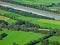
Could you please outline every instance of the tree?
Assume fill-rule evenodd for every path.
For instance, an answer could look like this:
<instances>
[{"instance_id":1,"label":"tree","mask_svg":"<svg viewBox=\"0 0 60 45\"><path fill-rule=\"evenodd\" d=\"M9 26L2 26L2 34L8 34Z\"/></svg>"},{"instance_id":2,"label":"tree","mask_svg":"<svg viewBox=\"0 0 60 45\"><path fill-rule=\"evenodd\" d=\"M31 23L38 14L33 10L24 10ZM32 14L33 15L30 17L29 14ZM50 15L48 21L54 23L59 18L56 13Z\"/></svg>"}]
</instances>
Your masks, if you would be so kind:
<instances>
[{"instance_id":1,"label":"tree","mask_svg":"<svg viewBox=\"0 0 60 45\"><path fill-rule=\"evenodd\" d=\"M0 36L0 40L1 40L7 36L7 34L6 33L2 33Z\"/></svg>"},{"instance_id":2,"label":"tree","mask_svg":"<svg viewBox=\"0 0 60 45\"><path fill-rule=\"evenodd\" d=\"M43 40L42 39L41 45L50 45L49 42L49 40L47 39Z\"/></svg>"},{"instance_id":3,"label":"tree","mask_svg":"<svg viewBox=\"0 0 60 45\"><path fill-rule=\"evenodd\" d=\"M13 42L13 45L19 45L15 42Z\"/></svg>"}]
</instances>

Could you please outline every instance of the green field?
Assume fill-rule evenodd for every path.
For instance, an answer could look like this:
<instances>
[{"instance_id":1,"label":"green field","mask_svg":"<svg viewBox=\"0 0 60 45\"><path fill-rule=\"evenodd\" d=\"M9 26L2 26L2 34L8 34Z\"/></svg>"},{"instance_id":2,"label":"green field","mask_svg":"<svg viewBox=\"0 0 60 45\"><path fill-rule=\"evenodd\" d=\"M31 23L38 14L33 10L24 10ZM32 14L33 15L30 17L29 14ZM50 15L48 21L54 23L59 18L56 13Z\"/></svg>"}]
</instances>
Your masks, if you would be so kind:
<instances>
[{"instance_id":1,"label":"green field","mask_svg":"<svg viewBox=\"0 0 60 45\"><path fill-rule=\"evenodd\" d=\"M5 31L0 31L0 34L4 32L8 34L8 36L2 40L0 40L0 45L12 45L13 43L14 42L15 42L20 45L23 45L31 41L36 40L45 36L47 36L45 34L37 33L30 32L18 31L14 31L3 29ZM46 19L36 18L28 17L20 15L6 11L2 10L0 10L0 14L6 14L7 16L14 17L20 20L23 20L28 21L34 24L37 24L44 28L49 28L56 29L60 29L60 21L58 20L52 20ZM8 22L10 24L15 23L17 21L12 19L11 19L7 17L1 16L0 15L0 20L4 20ZM49 37L49 41L56 41L60 42L60 36L54 36L50 38ZM39 44L41 43L37 44L35 45L41 45Z\"/></svg>"},{"instance_id":2,"label":"green field","mask_svg":"<svg viewBox=\"0 0 60 45\"><path fill-rule=\"evenodd\" d=\"M39 39L40 37L45 36L44 34L42 34L41 35L39 33L32 33L32 32L22 32L22 31L8 31L7 29L6 31L0 31L0 35L1 33L5 32L10 35L0 42L1 45L4 45L4 44L9 45L9 44L12 45L13 42L15 42L21 45L25 44L25 43L28 43L30 41L34 40L34 39ZM49 19L31 18L31 17L25 17L25 16L22 16L14 13L8 12L7 11L1 10L0 14L7 14L8 16L12 16L13 17L13 16L16 16L16 18L17 18L21 20L21 19L27 21L31 22L31 23L34 23L34 24L39 24L40 26L42 26L42 27L47 27L47 28L59 28L60 27L60 21L57 20L48 20ZM57 41L60 42L60 37L59 36L53 36L53 37L49 38L50 41ZM7 17L5 17L3 16L4 18L3 18L0 16L1 18L0 18L2 20L3 19L3 20L7 20ZM40 43L35 45L40 45ZM17 42L18 39L21 39ZM10 41L8 42L9 39ZM13 40L12 42L11 40ZM11 21L10 19L9 20ZM56 26L56 25L58 25ZM24 34L26 34L24 35ZM33 34L31 35L31 34ZM14 38L14 37L16 37ZM39 37L37 38L37 37ZM17 39L17 38L19 38ZM13 21L13 20L12 20ZM8 21L9 22L9 21ZM48 24L48 25L47 24ZM46 25L47 25L47 26ZM48 26L49 26L49 27ZM55 26L56 26L56 27ZM58 26L58 27L57 27ZM23 35L23 36L22 36ZM21 36L21 37L20 36ZM12 38L11 37L12 37ZM22 38L23 37L23 38ZM27 37L28 37L28 38ZM30 38L29 38L30 37ZM10 39L11 38L11 39ZM59 39L58 39L59 38ZM5 42L4 42L5 41ZM4 43L3 42L4 42Z\"/></svg>"},{"instance_id":3,"label":"green field","mask_svg":"<svg viewBox=\"0 0 60 45\"><path fill-rule=\"evenodd\" d=\"M32 23L37 24L44 28L49 28L56 29L60 29L60 21L56 20L43 19L37 18L27 17L13 13L2 10L1 11L0 13L3 14L7 14L9 16L13 17L14 16L18 19L28 21Z\"/></svg>"},{"instance_id":4,"label":"green field","mask_svg":"<svg viewBox=\"0 0 60 45\"><path fill-rule=\"evenodd\" d=\"M12 0L14 1L22 3L35 5L46 4L56 3L60 1L60 0L37 0L39 1L35 0Z\"/></svg>"},{"instance_id":5,"label":"green field","mask_svg":"<svg viewBox=\"0 0 60 45\"><path fill-rule=\"evenodd\" d=\"M52 5L50 4L55 3L56 4L60 2L60 0L37 0L39 1L35 0L12 0L14 1L26 4L34 5L39 6L43 4L44 5ZM60 10L60 6L55 6L51 7L47 7L48 9L56 11Z\"/></svg>"},{"instance_id":6,"label":"green field","mask_svg":"<svg viewBox=\"0 0 60 45\"><path fill-rule=\"evenodd\" d=\"M60 36L54 36L49 38L49 42L52 42L56 41L60 43ZM35 45L40 45L42 43L39 43ZM52 44L51 44L49 45L54 45Z\"/></svg>"},{"instance_id":7,"label":"green field","mask_svg":"<svg viewBox=\"0 0 60 45\"><path fill-rule=\"evenodd\" d=\"M37 40L37 39L41 38L46 35L45 34L41 34L41 33L33 33L34 32L10 31L10 30L5 30L5 29L3 29L4 31L0 31L0 34L4 32L8 34L8 36L2 40L0 40L0 45L12 45L13 44L13 42L16 42L17 44L19 44L19 45L23 45L31 41L33 41L33 40ZM11 13L12 15L9 16L13 16L13 14L16 15L16 16L18 19L22 19L27 21L33 21L34 20L37 23L35 20L37 20L38 18L30 18L30 17L24 17L24 16L21 16L20 17L17 14ZM47 22L52 24L54 23L57 24L57 25L60 24L60 23L58 23L58 21L53 21L53 20L39 19L39 22L41 21L41 22ZM57 41L60 42L60 37L59 36L53 36L53 37L49 38L50 41ZM8 13L8 16L10 14L10 12ZM35 45L40 45L40 43ZM7 12L4 12L4 13L7 13ZM3 17L7 19L6 17ZM2 20L2 18L0 18ZM28 19L29 18L29 19ZM35 19L35 20L34 19ZM43 21L42 21L43 20ZM45 21L44 20L45 20ZM49 22L50 21L50 22ZM47 25L47 24L46 25Z\"/></svg>"},{"instance_id":8,"label":"green field","mask_svg":"<svg viewBox=\"0 0 60 45\"><path fill-rule=\"evenodd\" d=\"M4 16L0 16L0 20L4 20L10 24L15 23L17 21Z\"/></svg>"},{"instance_id":9,"label":"green field","mask_svg":"<svg viewBox=\"0 0 60 45\"><path fill-rule=\"evenodd\" d=\"M33 24L36 24L40 26L40 28L44 29L43 28L45 29L48 28L48 30L51 30L52 29L52 30L55 29L56 31L58 29L60 30L60 20L50 20L50 19L43 19L43 18L34 18L34 17L27 17L27 16L19 15L20 14L12 13L12 12L8 12L8 11L2 10L0 9L0 20L3 20L9 23L10 25L17 22L18 20L15 20L14 18L19 19L19 20L24 20L24 21L27 21ZM5 33L8 34L8 36L4 38L3 38L3 40L0 40L0 45L13 45L14 42L16 42L18 45L23 45L29 43L30 41L33 41L42 38L48 35L49 35L44 33L45 30L43 30L43 33L28 32L27 31L25 32L25 31L17 31L17 30L14 30L13 29L11 30L9 29L8 31L7 27L6 28L3 28L0 30L0 36L1 36L2 33ZM45 5L47 6L48 5L48 6L51 5L53 3L57 4L57 3L60 3L60 0L13 0L13 1L19 2L23 4L30 4L30 5L34 5L40 8L39 6L43 4L45 6ZM47 39L49 39L49 42L55 42L56 41L60 43L60 36L56 36L55 35ZM55 6L52 7L48 7L48 9L52 10L57 11L57 10L60 11L60 7L55 5ZM16 4L10 4L10 3L2 2L0 1L0 4L11 5L13 6L13 5L18 7L20 7L19 5L16 5ZM39 11L41 11L45 13L46 12L46 13L51 13L43 10L39 10ZM40 41L38 44L35 45L41 45ZM31 10L35 8L31 8ZM10 28L8 24L8 28ZM50 43L50 45L54 45ZM21 7L22 9L24 6ZM60 34L59 31L58 34ZM51 12L53 14L53 12ZM3 15L5 15L4 17ZM38 10L38 9L35 9ZM13 17L11 18L11 17ZM17 25L17 26L19 26ZM26 30L26 29L24 28ZM2 38L0 37L0 38ZM28 7L29 8L29 7ZM45 8L45 7L44 7ZM46 7L47 8L47 7ZM54 13L55 14L55 13ZM10 18L9 17L10 17ZM22 25L23 26L23 25ZM28 27L27 27L28 28ZM32 27L33 28L33 27ZM35 28L35 27L34 27ZM36 28L37 29L37 28ZM34 29L33 29L34 30ZM2 31L1 31L2 30ZM47 31L47 30L46 30ZM43 34L44 33L44 34Z\"/></svg>"},{"instance_id":10,"label":"green field","mask_svg":"<svg viewBox=\"0 0 60 45\"><path fill-rule=\"evenodd\" d=\"M9 34L8 35L7 37L2 40L0 40L0 45L12 45L13 43L14 42L15 42L20 45L23 45L30 42L31 41L36 40L45 36L47 36L45 34L37 33L30 32L18 31L13 31L5 29L2 29L5 31L0 31L0 34L5 33ZM60 42L60 37L58 36L54 36L50 38L49 39L50 43L52 41L56 41ZM35 45L41 45L39 44L41 43L37 44Z\"/></svg>"},{"instance_id":11,"label":"green field","mask_svg":"<svg viewBox=\"0 0 60 45\"><path fill-rule=\"evenodd\" d=\"M60 36L54 36L48 39L51 41L56 41L60 42Z\"/></svg>"},{"instance_id":12,"label":"green field","mask_svg":"<svg viewBox=\"0 0 60 45\"><path fill-rule=\"evenodd\" d=\"M0 31L0 34L3 33L3 32L8 34L8 36L2 40L0 40L0 45L12 45L13 43L14 42L15 42L20 45L23 45L30 42L31 41L35 40L39 38L41 38L46 35L38 33L28 32L16 31L4 30L5 31Z\"/></svg>"}]
</instances>

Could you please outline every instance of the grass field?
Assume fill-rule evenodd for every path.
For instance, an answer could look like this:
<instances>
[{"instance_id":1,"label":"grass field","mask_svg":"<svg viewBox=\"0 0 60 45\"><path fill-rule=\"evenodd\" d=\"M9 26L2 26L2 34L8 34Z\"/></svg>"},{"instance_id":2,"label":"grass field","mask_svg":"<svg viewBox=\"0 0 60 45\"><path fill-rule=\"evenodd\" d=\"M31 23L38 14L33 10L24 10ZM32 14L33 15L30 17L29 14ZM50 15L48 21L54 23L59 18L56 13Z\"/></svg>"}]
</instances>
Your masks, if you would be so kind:
<instances>
[{"instance_id":1,"label":"grass field","mask_svg":"<svg viewBox=\"0 0 60 45\"><path fill-rule=\"evenodd\" d=\"M58 41L60 44L60 36L54 36L48 39L51 41Z\"/></svg>"},{"instance_id":2,"label":"grass field","mask_svg":"<svg viewBox=\"0 0 60 45\"><path fill-rule=\"evenodd\" d=\"M4 29L2 30L4 31L0 31L0 35L2 33L7 33L9 35L2 40L0 40L0 45L12 45L13 43L14 42L15 42L20 45L23 45L30 42L31 41L36 40L45 36L47 35L45 34L38 33L30 32L19 31L15 31ZM56 29L60 29L60 20L54 20L44 19L38 18L28 17L20 15L6 11L2 10L0 10L0 14L6 14L6 15L11 17L15 17L20 20L23 20L31 22L31 23L39 25L44 28L49 28ZM35 0L13 0L15 1L28 4L35 5L46 4L47 5L53 3L58 3L60 0L37 0L39 1ZM16 20L11 19L7 17L3 16L0 15L0 20L4 20L10 24L17 22L16 21ZM54 37L50 37L49 40L50 41L54 41L52 42L56 41L60 43L60 36L52 36ZM52 7L49 9L53 10L57 10L60 9L60 7ZM35 45L42 45L39 43L37 44ZM52 45L51 43L50 45Z\"/></svg>"},{"instance_id":3,"label":"grass field","mask_svg":"<svg viewBox=\"0 0 60 45\"><path fill-rule=\"evenodd\" d=\"M12 0L14 1L22 3L30 4L35 5L46 4L56 3L60 1L60 0Z\"/></svg>"},{"instance_id":4,"label":"grass field","mask_svg":"<svg viewBox=\"0 0 60 45\"><path fill-rule=\"evenodd\" d=\"M0 40L0 45L12 45L13 42L15 42L18 43L19 45L23 45L33 40L36 40L36 39L42 38L43 36L46 36L45 34L41 34L41 33L33 33L33 32L23 32L23 31L10 31L10 30L5 30L5 29L3 29L4 31L0 31L0 34L4 32L8 34L8 36L2 40ZM17 18L21 20L29 21L29 22L40 25L41 27L44 27L44 28L53 28L54 29L55 28L55 29L58 29L59 28L60 29L60 21L57 20L41 19L39 18L26 17L21 15L15 14L15 13L7 12L8 11L0 10L1 11L0 14L7 14L7 15L12 17L15 16ZM53 36L53 37L49 38L50 41L57 41L60 42L60 37L59 36ZM1 20L5 20L8 21L9 23L11 23L11 19L7 17L4 17L4 16L0 16L0 18ZM40 45L40 43L35 45ZM12 20L14 22L14 20ZM9 21L8 21L9 20Z\"/></svg>"},{"instance_id":5,"label":"grass field","mask_svg":"<svg viewBox=\"0 0 60 45\"><path fill-rule=\"evenodd\" d=\"M41 4L46 5L52 5L50 4L55 3L56 4L60 2L60 0L12 0L14 1L26 4L35 5L40 6ZM54 6L52 7L48 7L48 9L56 11L57 9L57 11L60 10L60 7L58 6Z\"/></svg>"},{"instance_id":6,"label":"grass field","mask_svg":"<svg viewBox=\"0 0 60 45\"><path fill-rule=\"evenodd\" d=\"M46 35L38 33L28 32L16 31L4 30L5 31L0 31L0 34L4 32L8 34L8 36L2 40L0 40L0 45L12 45L13 43L14 42L15 42L20 45L23 45L31 41L35 40L39 38L41 38Z\"/></svg>"},{"instance_id":7,"label":"grass field","mask_svg":"<svg viewBox=\"0 0 60 45\"><path fill-rule=\"evenodd\" d=\"M40 25L42 27L47 28L60 29L60 21L56 20L43 19L37 18L27 17L23 16L13 13L2 10L1 11L0 13L3 14L5 13L6 14L9 16L13 16L12 17L14 16L19 19L22 20L28 21L32 23Z\"/></svg>"},{"instance_id":8,"label":"grass field","mask_svg":"<svg viewBox=\"0 0 60 45\"><path fill-rule=\"evenodd\" d=\"M54 36L50 38L49 37L49 42L53 42L56 41L60 43L60 37L58 36ZM39 43L35 45L40 45L42 43ZM54 45L52 44L50 43L50 45Z\"/></svg>"},{"instance_id":9,"label":"grass field","mask_svg":"<svg viewBox=\"0 0 60 45\"><path fill-rule=\"evenodd\" d=\"M42 10L38 10L38 9L31 8L24 6L13 4L0 1L0 4L3 4L12 6L16 6L20 8L26 8L27 10L27 8L31 10L35 10L41 12L49 14L57 15L60 16L60 14L55 13ZM60 7L49 7L49 9L54 10L59 10Z\"/></svg>"},{"instance_id":10,"label":"grass field","mask_svg":"<svg viewBox=\"0 0 60 45\"><path fill-rule=\"evenodd\" d=\"M35 40L41 38L46 35L45 34L41 34L41 33L33 33L34 32L10 31L10 30L6 30L4 29L4 31L0 31L0 34L4 32L8 34L8 36L2 40L0 40L0 45L12 45L13 42L15 42L18 43L19 45L23 45L33 40ZM16 16L16 18L20 19L34 23L35 24L41 25L42 27L48 27L48 28L60 28L60 23L59 23L60 21L57 20L48 20L49 19L31 18L31 17L25 17L25 16L22 16L14 13L8 12L7 11L1 10L1 12L0 12L1 14L7 14L8 16L12 16L13 17L13 16ZM49 38L50 41L57 41L60 42L60 37L59 36L53 36L53 37ZM7 20L9 18L2 16L0 17L1 20ZM40 45L40 43L35 45ZM2 17L4 17L3 19ZM10 19L9 20L10 20ZM12 20L13 21L13 20ZM8 21L9 22L9 21ZM11 22L11 21L10 21ZM58 26L58 27L57 26Z\"/></svg>"},{"instance_id":11,"label":"grass field","mask_svg":"<svg viewBox=\"0 0 60 45\"><path fill-rule=\"evenodd\" d=\"M9 18L2 16L0 16L0 20L5 20L5 21L9 20Z\"/></svg>"},{"instance_id":12,"label":"grass field","mask_svg":"<svg viewBox=\"0 0 60 45\"><path fill-rule=\"evenodd\" d=\"M10 24L15 23L17 21L4 16L0 16L0 20L4 20Z\"/></svg>"},{"instance_id":13,"label":"grass field","mask_svg":"<svg viewBox=\"0 0 60 45\"><path fill-rule=\"evenodd\" d=\"M7 37L2 40L0 40L0 45L12 45L13 43L14 42L15 42L20 45L23 45L30 42L31 41L36 40L45 36L47 36L45 34L37 33L30 32L18 31L13 31L5 29L3 30L5 31L0 31L0 35L2 33L7 33L9 35ZM49 41L56 41L60 42L60 37L58 36L54 36L50 38L49 37ZM35 45L40 45L40 43L39 43Z\"/></svg>"}]
</instances>

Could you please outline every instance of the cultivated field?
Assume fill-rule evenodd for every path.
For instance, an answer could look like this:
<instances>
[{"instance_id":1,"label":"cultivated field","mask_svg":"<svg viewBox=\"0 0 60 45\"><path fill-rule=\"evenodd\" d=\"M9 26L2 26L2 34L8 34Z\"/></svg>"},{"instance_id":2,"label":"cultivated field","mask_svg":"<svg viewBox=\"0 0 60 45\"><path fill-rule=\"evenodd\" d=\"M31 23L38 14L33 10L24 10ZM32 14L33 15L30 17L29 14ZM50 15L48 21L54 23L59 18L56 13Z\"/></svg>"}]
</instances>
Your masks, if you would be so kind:
<instances>
[{"instance_id":1,"label":"cultivated field","mask_svg":"<svg viewBox=\"0 0 60 45\"><path fill-rule=\"evenodd\" d=\"M33 32L23 32L23 31L8 31L8 30L5 30L5 31L0 31L0 34L4 32L8 34L8 36L6 38L4 38L4 40L3 40L2 41L0 40L0 44L3 45L5 44L5 45L9 45L9 44L12 45L13 42L15 42L18 43L19 45L22 45L28 43L29 41L33 41L35 39L35 40L47 35L46 34L41 34L41 33L33 33ZM21 20L21 19L27 21L31 22L31 23L34 23L34 24L39 24L40 26L44 27L44 28L47 27L47 28L53 28L54 29L54 28L59 28L60 27L60 23L57 22L60 22L60 21L57 20L40 19L40 18L25 17L25 16L18 15L19 14L11 13L11 12L7 12L7 11L1 10L0 14L7 14L8 16L13 17L13 16L16 16L17 19ZM10 19L10 18L8 19L8 17L0 16L0 20L6 20L7 22L12 23L12 21L15 22L15 20ZM59 36L53 36L53 37L49 38L49 41L57 41L60 42L60 39L57 38L60 38ZM40 43L35 45L40 45ZM2 17L4 17L3 19ZM27 38L27 37L29 37ZM17 39L17 38L19 38ZM56 26L56 27L55 26ZM58 26L58 27L57 26ZM3 30L4 30L4 29ZM18 41L17 41L18 40ZM5 42L4 41L5 41ZM4 43L3 42L4 42Z\"/></svg>"},{"instance_id":2,"label":"cultivated field","mask_svg":"<svg viewBox=\"0 0 60 45\"><path fill-rule=\"evenodd\" d=\"M54 37L49 38L49 42L55 42L56 41L60 43L60 36L52 36ZM37 45L41 45L41 43L37 43L39 44L35 44ZM51 45L54 45L50 43L48 43Z\"/></svg>"},{"instance_id":3,"label":"cultivated field","mask_svg":"<svg viewBox=\"0 0 60 45\"><path fill-rule=\"evenodd\" d=\"M4 20L10 24L15 23L17 21L4 16L0 16L0 20Z\"/></svg>"},{"instance_id":4,"label":"cultivated field","mask_svg":"<svg viewBox=\"0 0 60 45\"><path fill-rule=\"evenodd\" d=\"M35 40L39 38L41 38L46 35L39 33L28 32L20 31L16 31L4 30L5 31L0 31L0 34L3 33L3 32L8 34L8 36L2 40L0 40L0 45L11 45L15 42L20 45L23 45L30 42L31 41Z\"/></svg>"},{"instance_id":5,"label":"cultivated field","mask_svg":"<svg viewBox=\"0 0 60 45\"><path fill-rule=\"evenodd\" d=\"M54 35L55 32L54 31L56 31L57 32L57 30L60 31L60 20L45 19L45 18L35 18L35 17L28 17L28 16L23 16L23 15L20 15L16 13L10 12L9 11L5 11L5 10L0 9L0 20L3 20L6 21L7 23L10 23L6 27L4 27L5 25L2 27L0 26L1 29L0 29L0 39L1 39L1 34L4 33L8 34L7 37L6 37L1 40L0 40L0 45L14 45L13 43L17 43L18 45L24 45L32 41L34 41L40 39L40 38L44 38L45 36L49 35L49 36L54 35L54 36L51 37L49 38L46 37L49 40L49 42L53 42L54 44L58 45L56 42L58 42L60 44L60 33L58 32L58 33L56 33L56 35ZM49 5L53 3L60 3L60 0L12 0L23 4L30 4L30 5L35 5L36 6L36 5L38 6L42 4L44 5ZM60 10L60 7L56 7L57 6L49 7L49 9L51 9L51 10L58 10L59 9ZM9 4L8 5L13 5L16 6L16 4L13 4L12 3L11 4L6 2L4 2L4 3L6 3L5 5ZM45 29L45 30L41 30L41 33L40 32L38 33L38 31L40 31L39 29ZM41 43L39 43L35 45L41 45ZM22 27L22 29L25 29L25 30L21 30L21 27ZM50 43L50 45L54 45L52 43ZM15 30L16 28L18 28L18 30ZM2 3L3 4L3 2L0 1L1 2L0 4ZM17 7L19 7L19 5L17 5ZM22 6L22 8L26 6ZM31 8L31 10L35 8ZM18 12L22 14L22 12ZM24 13L25 15L29 13L26 13L26 14ZM21 21L21 22L18 22L18 21ZM37 27L40 27L40 28L37 28ZM31 29L29 32L29 29ZM2 26L3 24L1 23ZM11 30L10 28L12 28ZM47 31L46 29L48 29ZM33 30L32 32L31 30ZM43 41L44 39L42 39ZM49 34L48 34L49 31ZM36 10L38 10L36 9ZM48 13L48 12L46 11ZM24 21L26 21L24 22ZM26 23L28 23L26 24ZM16 24L14 25L14 24ZM37 25L37 27L36 26ZM28 28L28 30L27 29ZM34 31L36 31L34 32ZM28 7L27 7L28 8ZM53 12L52 12L53 13ZM18 22L18 23L17 22ZM31 24L32 23L32 24ZM33 25L33 26L32 26ZM15 26L15 27L14 27ZM4 28L3 27L4 27ZM14 30L13 30L14 29ZM54 30L54 31L53 31ZM45 32L44 32L45 31ZM43 33L42 32L43 32ZM51 35L50 34L51 34ZM59 34L59 35L58 35ZM3 35L4 36L4 35ZM54 42L55 42L55 43Z\"/></svg>"},{"instance_id":6,"label":"cultivated field","mask_svg":"<svg viewBox=\"0 0 60 45\"><path fill-rule=\"evenodd\" d=\"M32 23L37 24L44 28L49 28L56 29L60 29L60 21L59 20L55 20L43 19L37 18L27 17L13 13L2 10L0 13L3 14L5 13L6 14L11 17L15 17L21 20L21 19L27 21L31 22Z\"/></svg>"},{"instance_id":7,"label":"cultivated field","mask_svg":"<svg viewBox=\"0 0 60 45\"><path fill-rule=\"evenodd\" d=\"M47 4L56 3L60 1L60 0L44 0L46 1L42 0L37 0L39 1L35 0L12 0L14 1L22 3L35 5L45 4L49 5Z\"/></svg>"},{"instance_id":8,"label":"cultivated field","mask_svg":"<svg viewBox=\"0 0 60 45\"><path fill-rule=\"evenodd\" d=\"M36 6L40 6L40 5L46 5L46 6L49 5L49 7L45 7L46 8L53 11L59 11L60 10L60 6L59 6L60 4L57 4L60 3L60 1L59 0L45 0L45 1L44 0L38 0L38 1L37 0L13 0L13 1L20 2L20 3L24 3L24 4L36 5ZM53 6L50 6L53 5ZM44 7L44 6L43 7Z\"/></svg>"}]
</instances>

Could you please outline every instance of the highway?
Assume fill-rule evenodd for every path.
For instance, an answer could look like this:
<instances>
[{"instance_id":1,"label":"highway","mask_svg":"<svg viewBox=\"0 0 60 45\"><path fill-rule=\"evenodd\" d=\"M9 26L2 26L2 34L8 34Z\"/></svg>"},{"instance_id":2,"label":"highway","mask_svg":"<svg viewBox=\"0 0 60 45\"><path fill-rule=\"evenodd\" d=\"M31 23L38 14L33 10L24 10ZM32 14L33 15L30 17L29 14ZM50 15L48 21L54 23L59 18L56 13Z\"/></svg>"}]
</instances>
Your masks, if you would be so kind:
<instances>
[{"instance_id":1,"label":"highway","mask_svg":"<svg viewBox=\"0 0 60 45\"><path fill-rule=\"evenodd\" d=\"M54 18L56 20L60 20L60 16L52 14L49 14L38 11L34 9L31 9L23 7L20 6L20 7L8 5L4 4L0 4L0 6L2 6L12 8L18 10L20 10L28 12L39 15L51 18Z\"/></svg>"}]
</instances>

